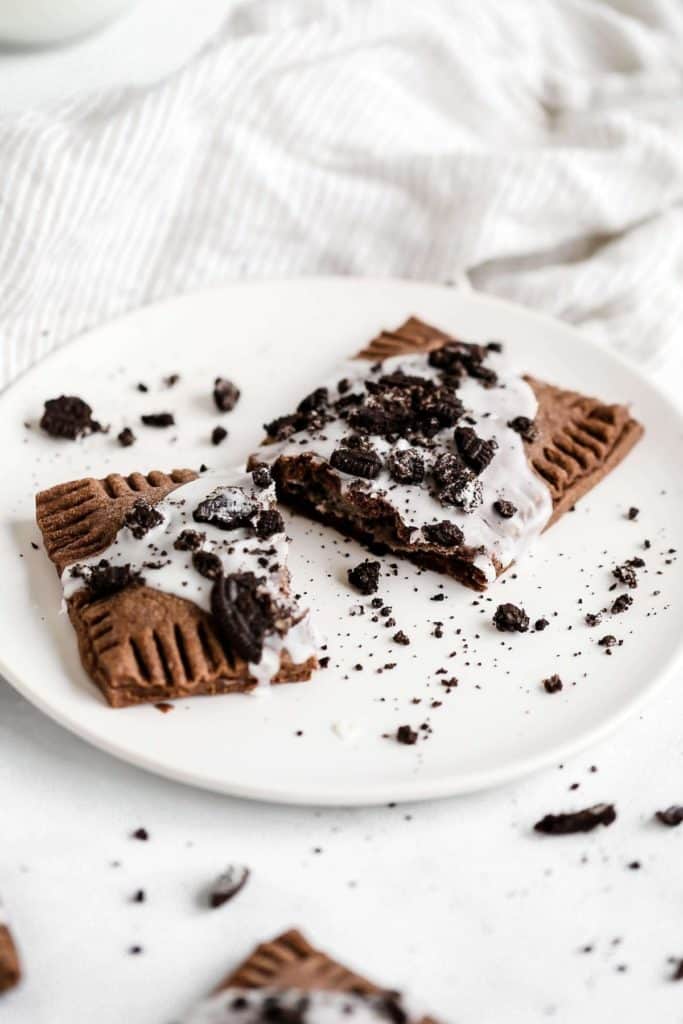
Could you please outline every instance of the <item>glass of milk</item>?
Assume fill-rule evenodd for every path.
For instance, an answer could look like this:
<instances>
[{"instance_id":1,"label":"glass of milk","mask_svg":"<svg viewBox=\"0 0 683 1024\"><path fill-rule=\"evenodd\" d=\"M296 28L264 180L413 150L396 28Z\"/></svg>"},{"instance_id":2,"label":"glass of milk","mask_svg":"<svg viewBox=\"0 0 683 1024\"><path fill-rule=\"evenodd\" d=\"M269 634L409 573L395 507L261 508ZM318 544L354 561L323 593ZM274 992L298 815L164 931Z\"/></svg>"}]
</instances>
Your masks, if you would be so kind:
<instances>
[{"instance_id":1,"label":"glass of milk","mask_svg":"<svg viewBox=\"0 0 683 1024\"><path fill-rule=\"evenodd\" d=\"M136 4L137 0L0 0L0 45L20 47L45 46L62 42L87 34Z\"/></svg>"}]
</instances>

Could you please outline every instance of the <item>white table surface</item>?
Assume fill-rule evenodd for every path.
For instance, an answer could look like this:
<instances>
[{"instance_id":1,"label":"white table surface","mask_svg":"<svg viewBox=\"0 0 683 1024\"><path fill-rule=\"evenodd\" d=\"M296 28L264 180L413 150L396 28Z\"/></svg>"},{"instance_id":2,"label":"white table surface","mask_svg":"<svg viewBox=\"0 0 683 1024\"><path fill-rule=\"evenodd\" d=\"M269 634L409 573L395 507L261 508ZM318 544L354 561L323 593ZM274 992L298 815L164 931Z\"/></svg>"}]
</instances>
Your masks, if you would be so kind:
<instances>
[{"instance_id":1,"label":"white table surface","mask_svg":"<svg viewBox=\"0 0 683 1024\"><path fill-rule=\"evenodd\" d=\"M683 829L668 830L651 822L654 810L683 800L683 697L680 672L647 710L598 747L558 767L494 792L417 806L321 811L250 804L184 788L121 764L62 731L0 682L0 886L23 956L27 976L20 988L0 1002L2 1024L171 1024L255 944L294 924L303 928L312 940L381 981L406 986L453 1024L630 1021L683 1022L683 983L670 982L668 956L683 956ZM101 35L59 52L0 55L0 96L5 109L57 98L83 87L141 81L179 64L221 20L224 3L150 0ZM613 827L585 836L540 838L530 828L543 813L614 800L620 816ZM203 888L231 860L250 864L253 879L235 901L212 913L202 903ZM656 375L674 396L683 384L683 358L677 357ZM128 837L140 825L150 830L147 844ZM133 905L129 896L142 887L148 902ZM145 950L139 957L126 952L135 943Z\"/></svg>"}]
</instances>

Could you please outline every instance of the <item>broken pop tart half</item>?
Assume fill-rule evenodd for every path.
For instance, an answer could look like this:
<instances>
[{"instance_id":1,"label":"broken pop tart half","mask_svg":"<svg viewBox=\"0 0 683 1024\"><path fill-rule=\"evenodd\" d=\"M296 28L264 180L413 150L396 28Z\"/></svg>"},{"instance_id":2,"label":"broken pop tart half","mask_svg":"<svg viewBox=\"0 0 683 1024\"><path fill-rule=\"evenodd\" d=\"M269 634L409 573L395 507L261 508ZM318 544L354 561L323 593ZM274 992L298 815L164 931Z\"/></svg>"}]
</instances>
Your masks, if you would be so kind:
<instances>
[{"instance_id":1,"label":"broken pop tart half","mask_svg":"<svg viewBox=\"0 0 683 1024\"><path fill-rule=\"evenodd\" d=\"M288 1024L409 1024L437 1024L434 1019L408 1005L399 993L379 986L311 945L299 931L293 929L260 946L225 979L214 993L185 1018L184 1024L265 1024L270 1021Z\"/></svg>"},{"instance_id":2,"label":"broken pop tart half","mask_svg":"<svg viewBox=\"0 0 683 1024\"><path fill-rule=\"evenodd\" d=\"M300 609L290 590L287 564L288 542L282 517L276 506L274 485L266 468L247 475L241 470L201 477L189 470L80 479L53 487L36 495L37 520L47 552L61 577L66 607L77 636L82 664L113 708L198 695L248 691L260 684L306 681L317 666L315 639L307 611Z\"/></svg>"},{"instance_id":3,"label":"broken pop tart half","mask_svg":"<svg viewBox=\"0 0 683 1024\"><path fill-rule=\"evenodd\" d=\"M529 377L508 362L499 343L477 344L463 342L413 317L396 330L382 333L299 403L295 410L266 424L267 439L252 461L265 461L270 466L280 500L371 545L376 552L387 551L446 574L481 592L523 554L536 537L614 469L644 432L625 405L606 402Z\"/></svg>"}]
</instances>

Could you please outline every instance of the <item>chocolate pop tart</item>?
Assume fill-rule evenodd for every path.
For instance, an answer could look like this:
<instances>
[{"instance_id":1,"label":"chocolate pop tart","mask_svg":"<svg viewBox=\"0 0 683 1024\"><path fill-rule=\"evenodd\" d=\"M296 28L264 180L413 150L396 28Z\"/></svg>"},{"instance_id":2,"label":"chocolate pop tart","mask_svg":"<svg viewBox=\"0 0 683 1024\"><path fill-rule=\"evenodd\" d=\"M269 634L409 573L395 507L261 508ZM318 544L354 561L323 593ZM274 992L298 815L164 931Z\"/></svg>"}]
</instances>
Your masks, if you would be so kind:
<instances>
[{"instance_id":1,"label":"chocolate pop tart","mask_svg":"<svg viewBox=\"0 0 683 1024\"><path fill-rule=\"evenodd\" d=\"M411 1011L397 993L380 987L316 949L296 930L291 930L270 942L260 945L247 960L227 977L214 994L198 1006L185 1020L185 1024L264 1024L275 1020L295 1024L385 1024L392 1021L404 1024L437 1024L433 1019Z\"/></svg>"},{"instance_id":2,"label":"chocolate pop tart","mask_svg":"<svg viewBox=\"0 0 683 1024\"><path fill-rule=\"evenodd\" d=\"M267 472L202 475L181 469L168 475L160 472L83 479L55 486L36 496L37 519L47 552L60 575L67 610L77 635L82 664L113 708L197 695L248 691L260 684L306 681L317 665L315 641L308 613L300 609L290 590L284 522L275 505L275 489Z\"/></svg>"},{"instance_id":3,"label":"chocolate pop tart","mask_svg":"<svg viewBox=\"0 0 683 1024\"><path fill-rule=\"evenodd\" d=\"M303 399L294 411L266 424L267 439L249 463L269 465L281 500L380 551L390 552L449 575L473 589L481 592L525 552L533 540L619 463L644 432L625 405L611 404L522 375L509 365L499 343L477 344L463 342L413 317L395 331L382 333L324 384Z\"/></svg>"}]
</instances>

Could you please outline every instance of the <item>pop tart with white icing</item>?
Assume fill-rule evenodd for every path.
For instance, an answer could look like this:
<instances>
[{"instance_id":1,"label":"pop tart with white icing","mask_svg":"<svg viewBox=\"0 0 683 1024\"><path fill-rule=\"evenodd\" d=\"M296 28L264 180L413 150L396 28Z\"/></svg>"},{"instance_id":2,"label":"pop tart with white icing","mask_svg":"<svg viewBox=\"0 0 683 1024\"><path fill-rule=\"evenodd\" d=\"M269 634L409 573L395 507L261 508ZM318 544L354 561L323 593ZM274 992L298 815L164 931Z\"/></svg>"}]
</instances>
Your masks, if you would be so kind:
<instances>
[{"instance_id":1,"label":"pop tart with white icing","mask_svg":"<svg viewBox=\"0 0 683 1024\"><path fill-rule=\"evenodd\" d=\"M58 485L36 495L37 518L47 552L60 575L66 607L76 632L82 663L111 706L118 707L195 695L250 691L257 685L307 680L317 665L316 643L308 612L299 607L289 588L285 524L275 504L274 486L267 469L248 474L241 470L201 476L187 470L83 479Z\"/></svg>"},{"instance_id":2,"label":"pop tart with white icing","mask_svg":"<svg viewBox=\"0 0 683 1024\"><path fill-rule=\"evenodd\" d=\"M275 480L279 499L363 542L450 575L467 586L481 592L522 555L539 534L618 464L644 432L625 405L613 405L539 381L508 365L500 343L476 344L461 341L413 317L395 331L384 332L299 403L295 410L266 424L267 439L249 464L267 463Z\"/></svg>"}]
</instances>

